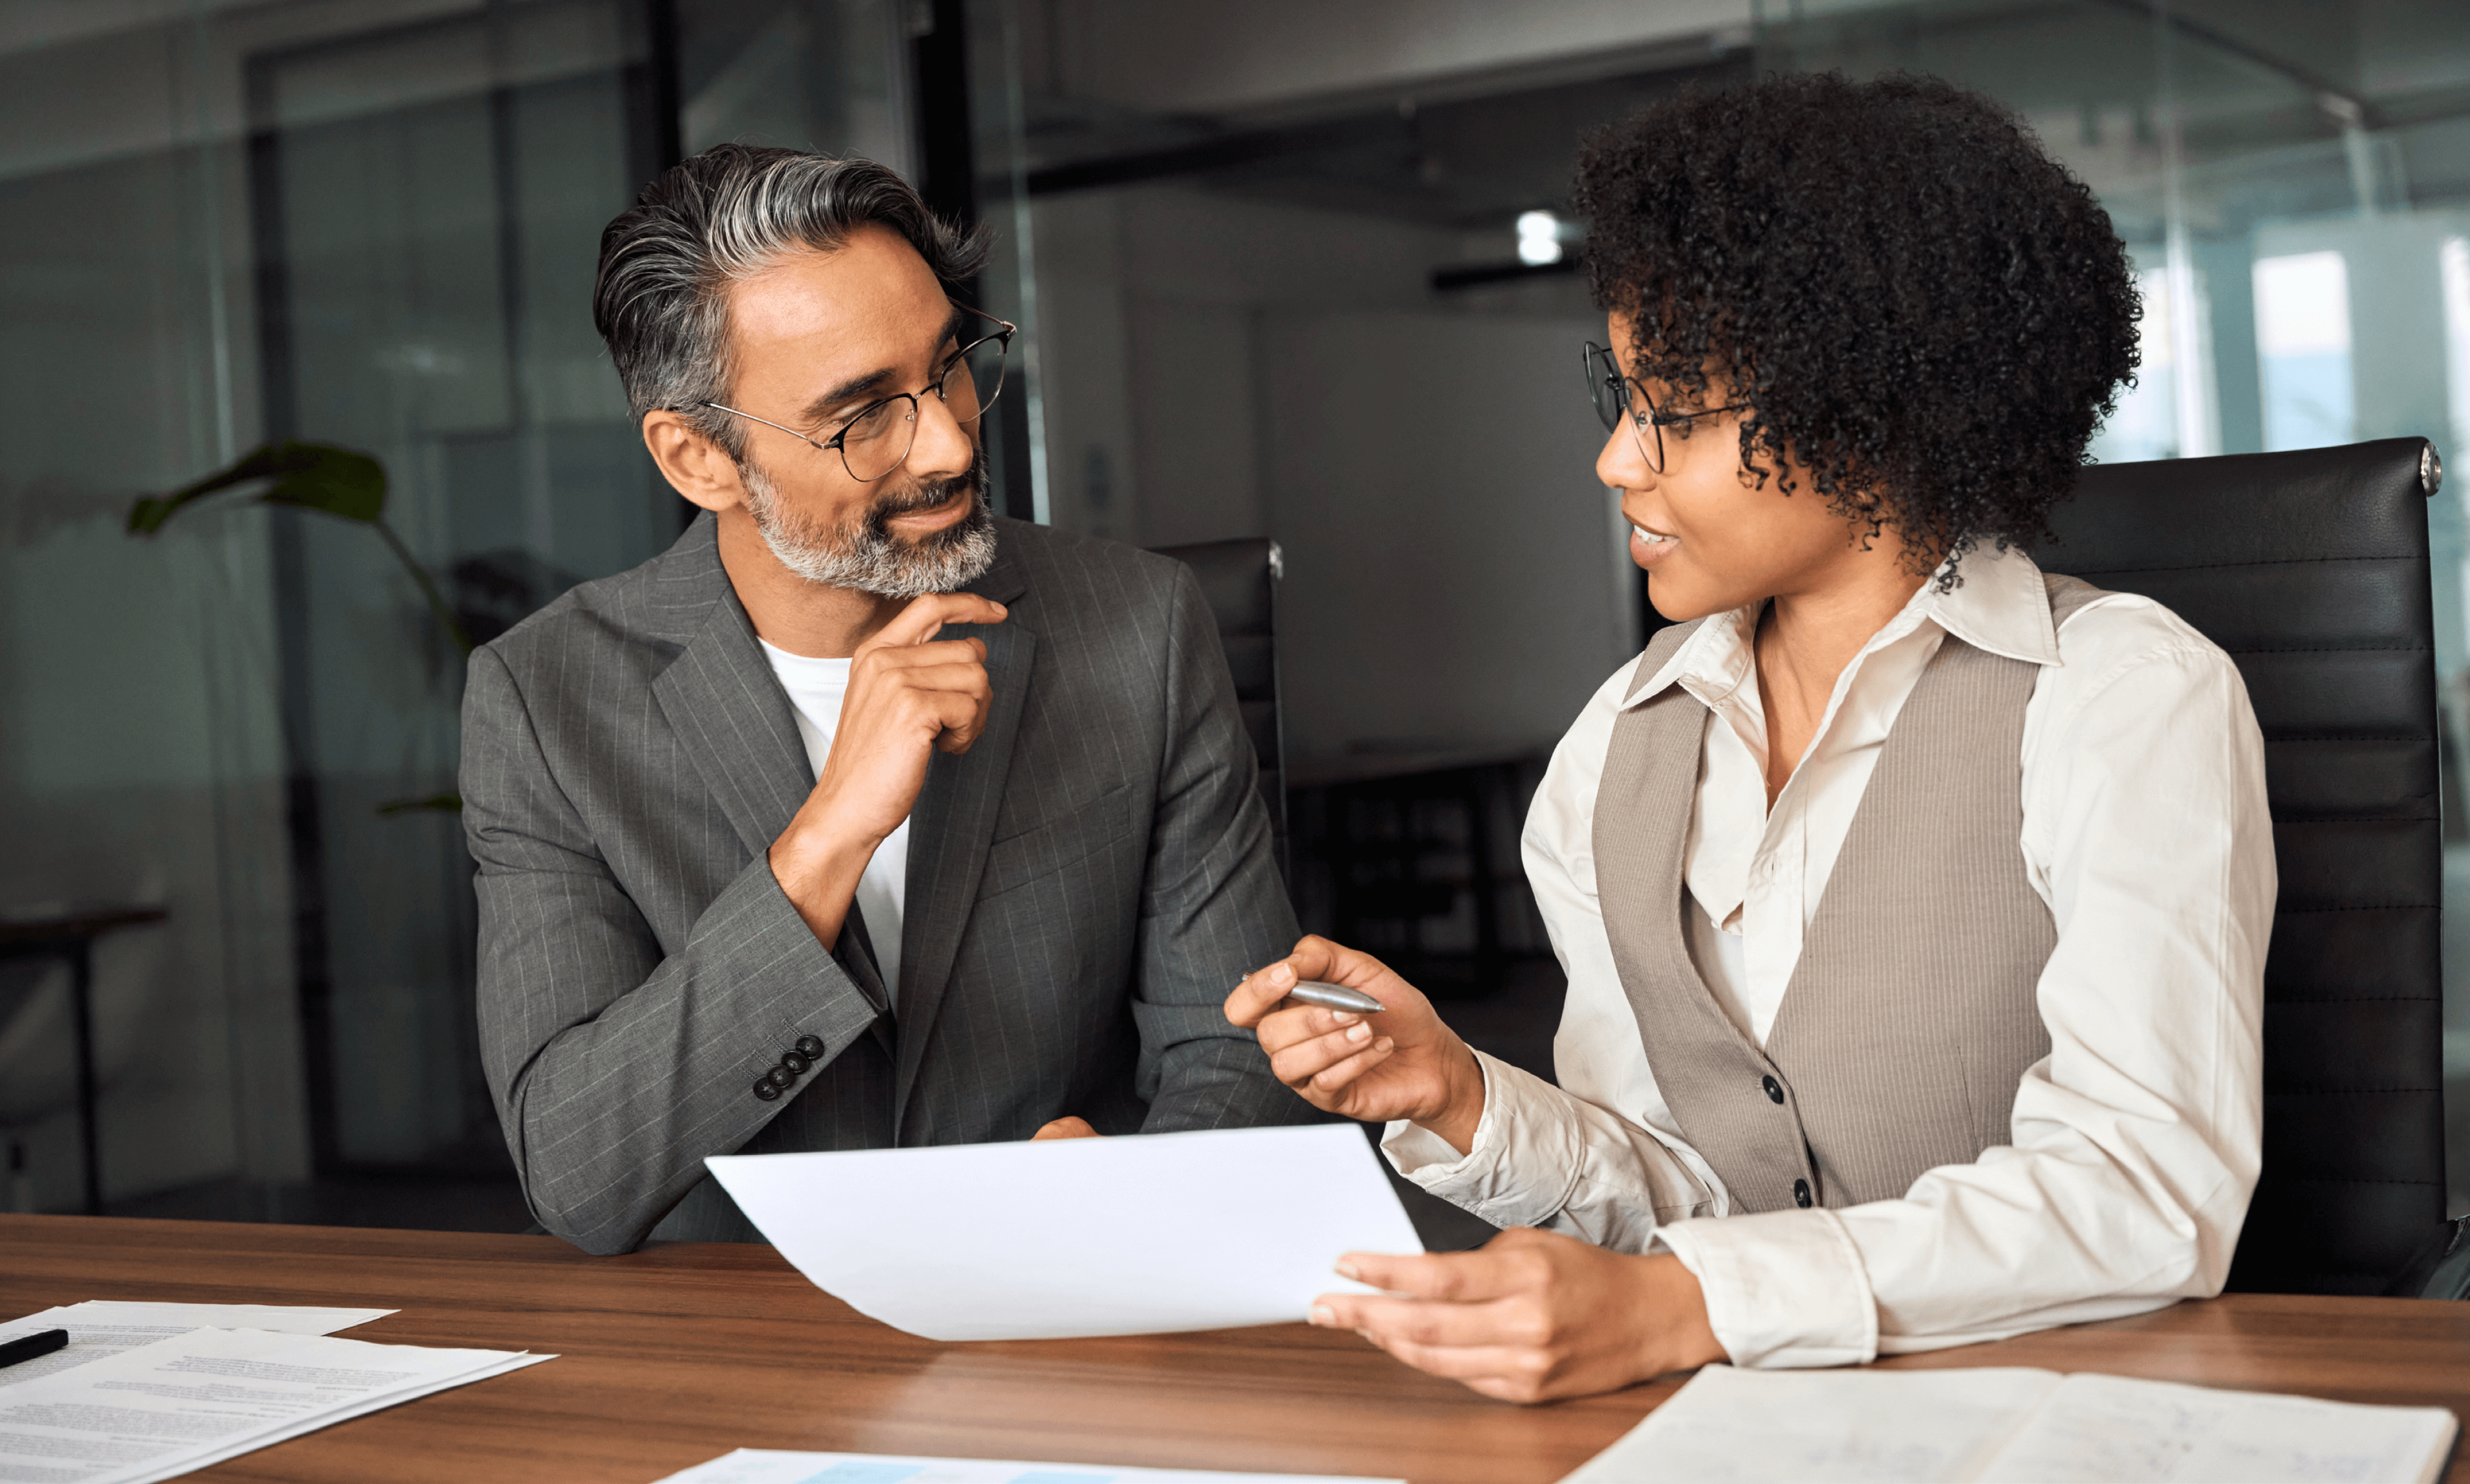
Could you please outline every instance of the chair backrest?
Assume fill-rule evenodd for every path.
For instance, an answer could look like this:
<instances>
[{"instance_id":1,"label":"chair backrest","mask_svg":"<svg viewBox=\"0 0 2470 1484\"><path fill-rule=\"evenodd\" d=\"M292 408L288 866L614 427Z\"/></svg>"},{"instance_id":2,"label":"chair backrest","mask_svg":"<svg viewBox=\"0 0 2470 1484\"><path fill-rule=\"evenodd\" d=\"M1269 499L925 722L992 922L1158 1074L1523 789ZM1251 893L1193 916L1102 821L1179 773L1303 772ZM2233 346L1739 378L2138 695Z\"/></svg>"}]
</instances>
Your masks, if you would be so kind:
<instances>
[{"instance_id":1,"label":"chair backrest","mask_svg":"<svg viewBox=\"0 0 2470 1484\"><path fill-rule=\"evenodd\" d=\"M1276 643L1276 590L1284 568L1279 545L1266 538L1241 538L1153 549L1191 567L1215 615L1244 721L1258 761L1258 787L1270 815L1280 870L1286 872L1288 831Z\"/></svg>"},{"instance_id":2,"label":"chair backrest","mask_svg":"<svg viewBox=\"0 0 2470 1484\"><path fill-rule=\"evenodd\" d=\"M2280 888L2266 972L2264 1169L2228 1279L2233 1290L2376 1294L2442 1226L2445 1197L2441 1101L2440 827L2427 506L2436 477L2430 447L2417 438L2298 452L2089 467L2051 520L2059 542L2035 553L2043 568L2158 600L2227 651L2244 676L2263 734Z\"/></svg>"}]
</instances>

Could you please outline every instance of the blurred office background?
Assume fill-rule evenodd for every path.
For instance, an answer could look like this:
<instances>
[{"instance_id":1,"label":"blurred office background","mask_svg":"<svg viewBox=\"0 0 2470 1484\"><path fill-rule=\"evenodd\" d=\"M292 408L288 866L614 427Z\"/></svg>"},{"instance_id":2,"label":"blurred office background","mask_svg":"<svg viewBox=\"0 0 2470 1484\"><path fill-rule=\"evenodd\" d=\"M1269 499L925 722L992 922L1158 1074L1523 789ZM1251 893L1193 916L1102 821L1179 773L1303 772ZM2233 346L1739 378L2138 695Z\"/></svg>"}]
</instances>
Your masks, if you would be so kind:
<instances>
[{"instance_id":1,"label":"blurred office background","mask_svg":"<svg viewBox=\"0 0 2470 1484\"><path fill-rule=\"evenodd\" d=\"M1171 6L1103 0L11 0L0 19L0 946L47 947L0 959L0 1208L76 1210L82 1189L69 941L89 944L103 1203L117 1212L518 1228L524 1221L473 1049L470 869L452 812L460 655L379 532L318 515L229 503L187 510L153 539L125 534L128 505L289 436L368 450L390 475L386 521L473 638L485 639L574 582L632 567L673 540L687 512L649 469L588 316L598 230L667 161L731 138L874 155L1002 236L978 300L1027 329L1028 355L990 440L1011 512L1142 545L1270 535L1286 552L1280 620L1297 895L1308 920L1414 962L1492 1045L1531 1063L1546 1057L1560 986L1515 869L1516 822L1550 742L1649 621L1592 458L1600 438L1575 375L1579 341L1593 333L1566 186L1579 133L1673 89L1796 69L1931 71L2005 99L2098 191L2133 250L2146 295L2144 374L2096 445L2101 459L2155 459L2425 433L2462 470L2432 509L2443 699L2454 1208L2470 1212L2470 637L2462 599L2470 432L2470 13L2456 0L1366 0Z\"/></svg>"}]
</instances>

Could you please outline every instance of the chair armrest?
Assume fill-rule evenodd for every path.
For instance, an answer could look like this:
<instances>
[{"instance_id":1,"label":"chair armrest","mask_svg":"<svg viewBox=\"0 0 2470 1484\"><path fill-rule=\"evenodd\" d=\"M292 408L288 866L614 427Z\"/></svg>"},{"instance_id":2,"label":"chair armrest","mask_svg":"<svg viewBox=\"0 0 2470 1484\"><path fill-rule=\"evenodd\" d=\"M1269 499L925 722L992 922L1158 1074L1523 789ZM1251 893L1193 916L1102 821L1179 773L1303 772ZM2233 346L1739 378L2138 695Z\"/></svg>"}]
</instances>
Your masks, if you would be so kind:
<instances>
[{"instance_id":1,"label":"chair armrest","mask_svg":"<svg viewBox=\"0 0 2470 1484\"><path fill-rule=\"evenodd\" d=\"M2385 1296L2458 1300L2470 1299L2470 1216L2447 1221L2385 1290Z\"/></svg>"}]
</instances>

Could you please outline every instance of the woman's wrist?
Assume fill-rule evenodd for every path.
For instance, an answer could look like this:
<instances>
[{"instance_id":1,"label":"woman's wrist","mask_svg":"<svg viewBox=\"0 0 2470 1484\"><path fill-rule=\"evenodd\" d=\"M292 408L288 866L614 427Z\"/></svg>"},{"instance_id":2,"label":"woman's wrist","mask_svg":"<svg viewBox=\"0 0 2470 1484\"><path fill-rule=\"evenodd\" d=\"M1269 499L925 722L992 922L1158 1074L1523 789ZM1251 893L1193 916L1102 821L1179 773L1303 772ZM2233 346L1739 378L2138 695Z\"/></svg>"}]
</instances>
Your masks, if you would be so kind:
<instances>
[{"instance_id":1,"label":"woman's wrist","mask_svg":"<svg viewBox=\"0 0 2470 1484\"><path fill-rule=\"evenodd\" d=\"M1728 1360L1729 1356L1713 1331L1702 1287L1695 1275L1676 1255L1665 1253L1632 1258L1639 1287L1638 1312L1660 1316L1642 1337L1638 1376L1645 1379Z\"/></svg>"},{"instance_id":2,"label":"woman's wrist","mask_svg":"<svg viewBox=\"0 0 2470 1484\"><path fill-rule=\"evenodd\" d=\"M1447 1092L1441 1107L1429 1116L1416 1119L1418 1125L1441 1138L1461 1156L1471 1153L1486 1104L1486 1081L1484 1072L1472 1048L1453 1037L1454 1044L1445 1060L1445 1085Z\"/></svg>"}]
</instances>

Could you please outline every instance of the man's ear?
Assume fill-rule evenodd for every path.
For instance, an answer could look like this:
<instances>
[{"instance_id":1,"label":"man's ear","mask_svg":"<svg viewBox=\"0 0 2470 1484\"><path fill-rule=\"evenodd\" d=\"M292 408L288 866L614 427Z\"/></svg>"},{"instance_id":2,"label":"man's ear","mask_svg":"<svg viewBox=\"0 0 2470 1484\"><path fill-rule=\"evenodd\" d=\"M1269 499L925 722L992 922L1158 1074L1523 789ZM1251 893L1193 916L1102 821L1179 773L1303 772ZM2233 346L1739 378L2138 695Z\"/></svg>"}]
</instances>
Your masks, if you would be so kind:
<instances>
[{"instance_id":1,"label":"man's ear","mask_svg":"<svg viewBox=\"0 0 2470 1484\"><path fill-rule=\"evenodd\" d=\"M743 503L745 493L734 461L676 411L663 409L645 413L641 427L644 442L662 474L683 498L703 509L719 512Z\"/></svg>"}]
</instances>

